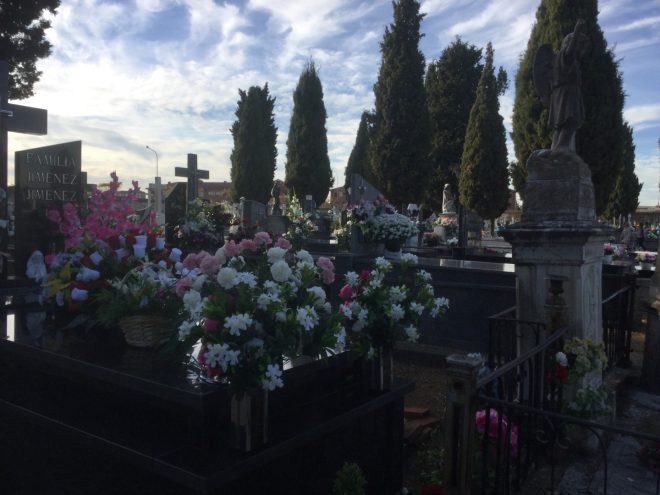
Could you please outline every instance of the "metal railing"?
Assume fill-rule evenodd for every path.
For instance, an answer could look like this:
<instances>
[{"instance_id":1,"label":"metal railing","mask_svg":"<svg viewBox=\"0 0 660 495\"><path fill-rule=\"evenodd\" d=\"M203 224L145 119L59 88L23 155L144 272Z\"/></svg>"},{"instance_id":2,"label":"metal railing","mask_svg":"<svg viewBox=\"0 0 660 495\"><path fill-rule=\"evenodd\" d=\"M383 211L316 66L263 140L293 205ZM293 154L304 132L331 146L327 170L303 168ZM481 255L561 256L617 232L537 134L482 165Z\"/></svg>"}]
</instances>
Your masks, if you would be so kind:
<instances>
[{"instance_id":1,"label":"metal railing","mask_svg":"<svg viewBox=\"0 0 660 495\"><path fill-rule=\"evenodd\" d=\"M517 307L512 306L488 318L488 351L487 364L490 369L494 369L515 359L518 355L520 337L524 334L531 333L533 345L538 345L546 325L540 322L526 321L516 319Z\"/></svg>"},{"instance_id":2,"label":"metal railing","mask_svg":"<svg viewBox=\"0 0 660 495\"><path fill-rule=\"evenodd\" d=\"M619 366L625 367L631 364L630 357L631 339L634 311L635 287L634 278L627 285L617 290L602 301L603 340L608 358L608 367Z\"/></svg>"}]
</instances>

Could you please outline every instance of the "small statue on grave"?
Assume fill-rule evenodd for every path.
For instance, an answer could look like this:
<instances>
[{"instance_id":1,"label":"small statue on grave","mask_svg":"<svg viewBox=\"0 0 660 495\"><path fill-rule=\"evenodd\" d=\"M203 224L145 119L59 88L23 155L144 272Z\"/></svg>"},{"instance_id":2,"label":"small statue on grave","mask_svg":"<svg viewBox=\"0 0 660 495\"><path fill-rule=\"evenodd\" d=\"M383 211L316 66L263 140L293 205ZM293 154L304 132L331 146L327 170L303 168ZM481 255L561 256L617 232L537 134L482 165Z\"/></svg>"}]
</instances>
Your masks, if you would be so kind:
<instances>
[{"instance_id":1,"label":"small statue on grave","mask_svg":"<svg viewBox=\"0 0 660 495\"><path fill-rule=\"evenodd\" d=\"M273 199L272 215L281 215L282 213L280 201L280 185L278 181L274 181L274 183L271 191L271 195Z\"/></svg>"},{"instance_id":2,"label":"small statue on grave","mask_svg":"<svg viewBox=\"0 0 660 495\"><path fill-rule=\"evenodd\" d=\"M455 199L453 194L451 191L451 186L447 183L444 187L443 192L442 213L456 213Z\"/></svg>"},{"instance_id":3,"label":"small statue on grave","mask_svg":"<svg viewBox=\"0 0 660 495\"><path fill-rule=\"evenodd\" d=\"M575 153L576 149L575 140L575 135L584 120L584 109L583 100L580 88L581 78L579 58L589 40L582 32L584 21L579 18L573 31L564 38L560 52L554 55L551 45L545 44L539 47L535 55L533 71L533 77L535 89L543 104L549 108L549 115L548 122L553 130L553 137L551 150L561 150Z\"/></svg>"}]
</instances>

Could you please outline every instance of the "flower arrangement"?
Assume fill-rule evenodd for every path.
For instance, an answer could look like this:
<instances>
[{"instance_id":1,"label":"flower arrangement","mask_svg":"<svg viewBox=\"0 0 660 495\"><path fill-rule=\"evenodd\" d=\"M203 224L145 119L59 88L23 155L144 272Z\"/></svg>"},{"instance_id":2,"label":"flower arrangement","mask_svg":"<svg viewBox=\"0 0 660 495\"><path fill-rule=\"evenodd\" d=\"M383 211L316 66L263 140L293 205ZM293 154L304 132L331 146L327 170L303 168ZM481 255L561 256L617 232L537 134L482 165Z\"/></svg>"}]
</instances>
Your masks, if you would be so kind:
<instances>
[{"instance_id":1,"label":"flower arrangement","mask_svg":"<svg viewBox=\"0 0 660 495\"><path fill-rule=\"evenodd\" d=\"M169 251L165 250L164 242L160 242L156 234L160 231L155 222L155 215L150 215L141 222L131 204L139 190L137 182L133 182L133 187L123 199L118 196L119 179L113 171L108 189L104 191L94 188L86 211L81 214L75 205L66 202L61 208L50 208L46 215L64 238L65 252L47 254L45 259L49 269L48 279L43 283L46 300L55 302L57 306L65 306L72 311L84 310L92 304L93 296L108 287L108 280L122 276L140 263L139 259L150 254L157 260L169 257Z\"/></svg>"},{"instance_id":2,"label":"flower arrangement","mask_svg":"<svg viewBox=\"0 0 660 495\"><path fill-rule=\"evenodd\" d=\"M434 317L444 314L450 305L446 298L434 298L433 288L429 283L431 277L429 273L423 270L415 270L412 274L413 285L405 283L406 277L410 278L410 270L417 262L417 257L405 252L401 257L401 273L397 284L385 284L385 278L392 268L392 264L382 257L376 258L374 270L359 273L349 272L345 276L345 284L339 294L341 301L340 312L347 335L347 342L361 354L373 356L378 348L391 348L397 339L406 338L411 342L416 342L419 336L418 328L424 314L429 314Z\"/></svg>"},{"instance_id":3,"label":"flower arrangement","mask_svg":"<svg viewBox=\"0 0 660 495\"><path fill-rule=\"evenodd\" d=\"M644 252L640 252L640 253L636 255L635 260L636 262L641 263L655 263L657 255Z\"/></svg>"},{"instance_id":4,"label":"flower arrangement","mask_svg":"<svg viewBox=\"0 0 660 495\"><path fill-rule=\"evenodd\" d=\"M601 372L607 364L608 359L602 342L595 342L590 339L582 339L575 337L565 343L564 347L564 351L570 371L570 379L572 383L578 379L583 377L588 373L592 371Z\"/></svg>"},{"instance_id":5,"label":"flower arrangement","mask_svg":"<svg viewBox=\"0 0 660 495\"><path fill-rule=\"evenodd\" d=\"M458 225L456 216L451 216L439 215L434 222L434 225L444 227L447 238L455 237L458 232Z\"/></svg>"},{"instance_id":6,"label":"flower arrangement","mask_svg":"<svg viewBox=\"0 0 660 495\"><path fill-rule=\"evenodd\" d=\"M282 236L286 239L290 241L294 249L301 249L307 239L317 228L312 218L312 214L304 212L298 198L294 195L289 198L287 207L284 214L288 220L287 232Z\"/></svg>"},{"instance_id":7,"label":"flower arrangement","mask_svg":"<svg viewBox=\"0 0 660 495\"><path fill-rule=\"evenodd\" d=\"M338 247L342 250L346 251L350 250L350 241L351 233L352 221L348 220L344 225L338 222L333 225L332 234L337 240Z\"/></svg>"},{"instance_id":8,"label":"flower arrangement","mask_svg":"<svg viewBox=\"0 0 660 495\"><path fill-rule=\"evenodd\" d=\"M179 247L185 251L204 249L214 249L220 246L223 240L219 234L215 219L215 213L213 208L209 204L198 198L193 201L189 202L187 211L183 219L183 223L175 227L175 235Z\"/></svg>"},{"instance_id":9,"label":"flower arrangement","mask_svg":"<svg viewBox=\"0 0 660 495\"><path fill-rule=\"evenodd\" d=\"M604 255L613 255L614 253L614 246L610 243L605 243L603 247L604 253Z\"/></svg>"},{"instance_id":10,"label":"flower arrangement","mask_svg":"<svg viewBox=\"0 0 660 495\"><path fill-rule=\"evenodd\" d=\"M177 317L181 307L180 300L176 295L174 290L177 280L172 272L172 266L168 267L166 262L155 263L148 262L141 262L122 277L109 280L107 284L94 299L97 304L97 309L95 316L98 322L108 327L115 325L122 317L129 316L147 315L165 317L173 322Z\"/></svg>"},{"instance_id":11,"label":"flower arrangement","mask_svg":"<svg viewBox=\"0 0 660 495\"><path fill-rule=\"evenodd\" d=\"M387 246L389 245L395 248L389 250L399 250L400 244L410 237L418 233L417 227L414 224L407 216L397 213L377 215L372 219L370 227L370 235L372 240L378 242L384 242Z\"/></svg>"},{"instance_id":12,"label":"flower arrangement","mask_svg":"<svg viewBox=\"0 0 660 495\"><path fill-rule=\"evenodd\" d=\"M578 389L574 399L567 404L566 409L567 414L584 419L590 419L605 415L610 412L610 408L608 404L607 392L602 387L587 387Z\"/></svg>"},{"instance_id":13,"label":"flower arrangement","mask_svg":"<svg viewBox=\"0 0 660 495\"><path fill-rule=\"evenodd\" d=\"M514 423L509 421L506 415L502 413L500 418L500 413L495 409L490 408L488 412L484 409L480 410L475 413L475 425L478 433L483 437L486 436L492 441L497 441L499 437L501 447L506 447L507 439L507 433L509 437L508 441L510 452L512 458L517 458L518 452L518 426Z\"/></svg>"},{"instance_id":14,"label":"flower arrangement","mask_svg":"<svg viewBox=\"0 0 660 495\"><path fill-rule=\"evenodd\" d=\"M284 357L291 359L299 355L321 355L344 349L344 336L338 317L332 313L324 287L334 281L334 267L330 259L321 256L316 262L306 250L292 250L292 244L286 239L272 240L267 232L258 232L253 239L245 239L239 243L230 241L213 254L202 252L188 255L179 266L181 277L177 283L176 291L183 301L185 319L179 328L179 339L191 345L199 341L200 347L197 358L202 371L208 378L225 380L239 394L259 386L269 391L283 386L281 363Z\"/></svg>"}]
</instances>

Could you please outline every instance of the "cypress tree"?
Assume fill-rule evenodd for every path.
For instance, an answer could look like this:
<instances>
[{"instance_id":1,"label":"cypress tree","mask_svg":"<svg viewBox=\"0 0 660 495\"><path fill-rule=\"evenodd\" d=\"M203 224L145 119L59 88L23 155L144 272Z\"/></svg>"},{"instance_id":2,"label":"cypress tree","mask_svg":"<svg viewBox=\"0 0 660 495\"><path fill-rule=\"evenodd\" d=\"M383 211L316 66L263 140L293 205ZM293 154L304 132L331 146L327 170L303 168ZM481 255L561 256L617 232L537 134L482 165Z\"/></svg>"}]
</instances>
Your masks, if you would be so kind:
<instances>
[{"instance_id":1,"label":"cypress tree","mask_svg":"<svg viewBox=\"0 0 660 495\"><path fill-rule=\"evenodd\" d=\"M374 86L375 102L374 135L372 143L370 162L373 176L378 187L394 204L419 203L429 178L428 155L428 113L424 85L425 59L419 48L421 19L425 16L419 13L420 5L416 0L401 0L393 2L393 23L386 27L381 47L382 59L377 82Z\"/></svg>"},{"instance_id":2,"label":"cypress tree","mask_svg":"<svg viewBox=\"0 0 660 495\"><path fill-rule=\"evenodd\" d=\"M584 34L589 38L589 47L580 59L582 82L582 91L586 115L583 123L576 136L577 152L590 167L595 191L597 214L604 212L623 163L624 131L622 112L624 100L621 79L613 53L607 49L607 43L597 22L598 6L597 0L542 0L536 12L536 22L533 28L516 76L516 90L513 114L513 130L512 134L518 167L524 168L532 150L551 147L552 132L547 123L548 113L535 94L532 78L534 56L539 46L549 42L556 54L559 50L564 37L574 29L576 21L580 18L585 21ZM514 186L519 193L524 191L526 171L522 170L514 175Z\"/></svg>"},{"instance_id":3,"label":"cypress tree","mask_svg":"<svg viewBox=\"0 0 660 495\"><path fill-rule=\"evenodd\" d=\"M486 61L478 84L476 98L471 110L467 127L459 179L459 199L461 203L484 218L493 220L503 213L507 206L509 196L508 183L508 163L503 120L499 113L499 95L504 88L495 76L493 64L493 46L489 43L486 49Z\"/></svg>"},{"instance_id":4,"label":"cypress tree","mask_svg":"<svg viewBox=\"0 0 660 495\"><path fill-rule=\"evenodd\" d=\"M350 182L351 174L355 173L359 174L367 180L372 181L369 166L369 153L373 115L365 110L362 114L356 137L355 144L349 157L345 171L345 183L344 187L350 187Z\"/></svg>"},{"instance_id":5,"label":"cypress tree","mask_svg":"<svg viewBox=\"0 0 660 495\"><path fill-rule=\"evenodd\" d=\"M250 87L247 92L239 89L239 99L237 109L235 113L237 120L232 124L231 131L234 142L234 147L231 154L231 196L233 201L237 202L242 196L265 204L269 201L276 165L277 151L276 147L277 129L274 122L274 110L275 98L269 95L267 83L263 88L256 86Z\"/></svg>"},{"instance_id":6,"label":"cypress tree","mask_svg":"<svg viewBox=\"0 0 660 495\"><path fill-rule=\"evenodd\" d=\"M639 182L638 178L634 172L635 164L635 146L633 141L632 128L624 121L624 138L622 170L617 179L606 212L608 218L616 219L620 215L625 216L636 211L639 205L639 194L643 185Z\"/></svg>"},{"instance_id":7,"label":"cypress tree","mask_svg":"<svg viewBox=\"0 0 660 495\"><path fill-rule=\"evenodd\" d=\"M429 64L425 84L428 104L430 135L430 147L429 156L431 171L430 179L427 183L424 204L434 210L439 211L442 205L442 191L445 184L449 183L454 194L458 191L458 178L467 124L472 106L475 100L477 87L483 67L481 63L481 50L464 42L459 37L444 49L439 59Z\"/></svg>"},{"instance_id":8,"label":"cypress tree","mask_svg":"<svg viewBox=\"0 0 660 495\"><path fill-rule=\"evenodd\" d=\"M39 80L42 73L36 69L36 60L50 56L52 45L46 38L45 32L51 25L51 21L41 16L47 11L55 15L61 0L0 0L0 15L2 19L0 23L0 60L6 60L9 66L9 99L23 99L34 95L33 86Z\"/></svg>"},{"instance_id":9,"label":"cypress tree","mask_svg":"<svg viewBox=\"0 0 660 495\"><path fill-rule=\"evenodd\" d=\"M310 61L302 72L293 95L294 104L287 142L287 147L285 171L285 182L289 190L293 191L298 198L303 198L310 193L318 206L325 201L334 182L332 175L328 153L326 123L327 115L323 99L322 85L313 61Z\"/></svg>"}]
</instances>

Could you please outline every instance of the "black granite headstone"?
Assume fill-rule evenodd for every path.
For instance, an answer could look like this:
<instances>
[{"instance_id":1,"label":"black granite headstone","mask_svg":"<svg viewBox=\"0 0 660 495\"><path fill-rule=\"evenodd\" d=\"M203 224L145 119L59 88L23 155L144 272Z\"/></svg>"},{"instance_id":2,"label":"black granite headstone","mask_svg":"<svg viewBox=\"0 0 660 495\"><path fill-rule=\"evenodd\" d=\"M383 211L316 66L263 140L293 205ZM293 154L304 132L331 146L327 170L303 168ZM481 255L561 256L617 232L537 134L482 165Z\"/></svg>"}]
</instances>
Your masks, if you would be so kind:
<instances>
[{"instance_id":1,"label":"black granite headstone","mask_svg":"<svg viewBox=\"0 0 660 495\"><path fill-rule=\"evenodd\" d=\"M177 225L182 222L185 216L187 203L186 200L187 188L185 183L177 183L165 199L166 240L169 244L174 242L174 230Z\"/></svg>"},{"instance_id":2,"label":"black granite headstone","mask_svg":"<svg viewBox=\"0 0 660 495\"><path fill-rule=\"evenodd\" d=\"M16 273L22 275L27 259L34 250L39 249L45 254L62 247L57 244L61 238L47 219L46 212L50 207L58 207L68 202L78 206L83 200L84 182L81 170L81 141L66 143L15 152L15 181L16 185L15 210L16 235L15 240Z\"/></svg>"},{"instance_id":3,"label":"black granite headstone","mask_svg":"<svg viewBox=\"0 0 660 495\"><path fill-rule=\"evenodd\" d=\"M267 206L257 201L241 198L239 210L242 221L249 226L259 225L263 226L267 213Z\"/></svg>"}]
</instances>

